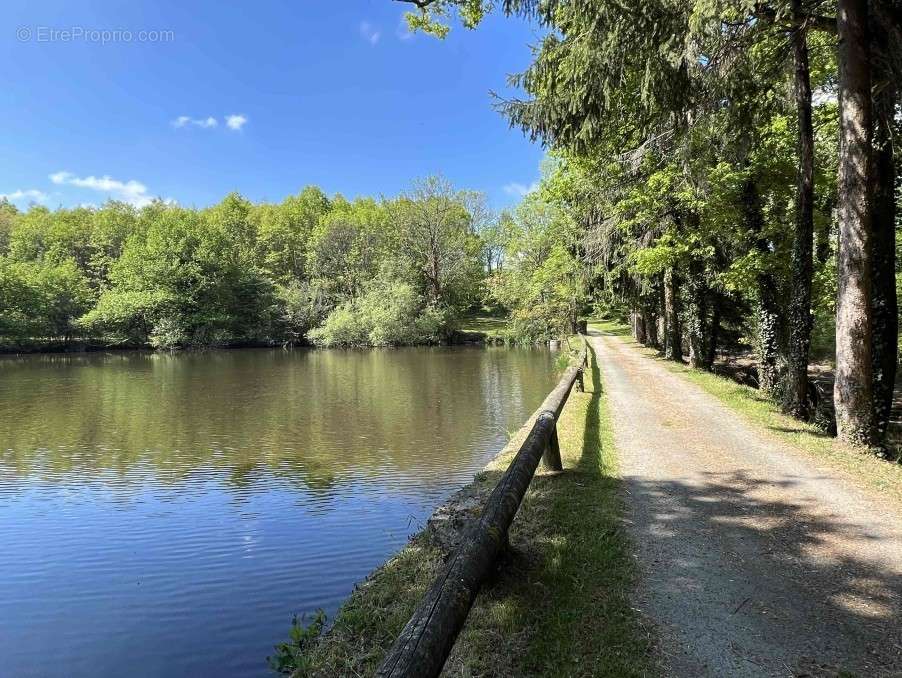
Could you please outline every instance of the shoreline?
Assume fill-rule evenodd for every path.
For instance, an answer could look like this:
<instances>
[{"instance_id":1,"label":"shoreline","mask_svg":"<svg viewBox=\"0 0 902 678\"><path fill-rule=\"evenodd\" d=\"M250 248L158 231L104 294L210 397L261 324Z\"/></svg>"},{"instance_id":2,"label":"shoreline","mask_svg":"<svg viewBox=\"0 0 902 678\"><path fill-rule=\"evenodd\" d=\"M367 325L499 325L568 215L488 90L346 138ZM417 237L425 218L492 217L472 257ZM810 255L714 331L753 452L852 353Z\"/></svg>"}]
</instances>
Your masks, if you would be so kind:
<instances>
[{"instance_id":1,"label":"shoreline","mask_svg":"<svg viewBox=\"0 0 902 678\"><path fill-rule=\"evenodd\" d=\"M157 349L147 345L109 345L98 341L84 340L69 342L50 342L24 346L0 345L0 356L57 355L83 355L97 353L142 352L157 353L191 353L218 350L265 349L320 349L324 348L354 350L380 348L401 348L419 346L515 346L516 342L499 335L461 330L453 330L444 341L434 343L404 344L385 346L345 346L323 347L311 343L266 341L254 342L239 342L228 344Z\"/></svg>"}]
</instances>

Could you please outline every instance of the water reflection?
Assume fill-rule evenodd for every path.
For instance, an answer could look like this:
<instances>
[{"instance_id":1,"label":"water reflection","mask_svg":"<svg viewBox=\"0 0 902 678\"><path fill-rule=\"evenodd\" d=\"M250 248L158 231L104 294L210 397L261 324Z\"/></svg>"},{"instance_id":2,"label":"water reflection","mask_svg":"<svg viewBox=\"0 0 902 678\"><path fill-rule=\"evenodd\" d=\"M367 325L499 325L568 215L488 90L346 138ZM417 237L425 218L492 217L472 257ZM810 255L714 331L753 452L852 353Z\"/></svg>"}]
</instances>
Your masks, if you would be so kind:
<instances>
[{"instance_id":1,"label":"water reflection","mask_svg":"<svg viewBox=\"0 0 902 678\"><path fill-rule=\"evenodd\" d=\"M222 351L194 354L129 354L0 358L0 538L6 547L0 552L0 653L12 675L118 675L126 665L136 675L198 675L215 666L224 675L259 675L271 644L283 636L291 613L335 608L356 581L398 547L444 496L471 476L540 402L553 383L553 358L545 351L465 348L425 348L377 351Z\"/></svg>"}]
</instances>

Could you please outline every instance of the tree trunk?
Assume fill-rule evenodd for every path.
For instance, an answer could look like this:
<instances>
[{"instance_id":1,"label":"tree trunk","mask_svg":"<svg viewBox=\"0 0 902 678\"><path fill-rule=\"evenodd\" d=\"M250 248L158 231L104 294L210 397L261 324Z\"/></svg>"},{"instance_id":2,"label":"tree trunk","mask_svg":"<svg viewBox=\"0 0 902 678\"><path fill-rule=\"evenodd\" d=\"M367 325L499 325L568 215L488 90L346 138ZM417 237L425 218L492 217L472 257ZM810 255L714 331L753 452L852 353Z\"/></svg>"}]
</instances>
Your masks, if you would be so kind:
<instances>
[{"instance_id":1,"label":"tree trunk","mask_svg":"<svg viewBox=\"0 0 902 678\"><path fill-rule=\"evenodd\" d=\"M873 338L871 281L872 269L872 221L870 187L873 183L871 82L867 0L838 0L838 15L841 147L839 162L839 238L837 258L836 351L836 373L834 396L838 436L849 443L868 446L874 443L872 342Z\"/></svg>"},{"instance_id":2,"label":"tree trunk","mask_svg":"<svg viewBox=\"0 0 902 678\"><path fill-rule=\"evenodd\" d=\"M707 326L707 285L704 279L704 273L702 263L694 260L690 264L690 270L688 283L689 299L689 307L687 311L687 333L689 348L689 365L695 369L706 369L705 365L707 356L706 344Z\"/></svg>"},{"instance_id":3,"label":"tree trunk","mask_svg":"<svg viewBox=\"0 0 902 678\"><path fill-rule=\"evenodd\" d=\"M780 373L779 366L779 351L780 323L777 299L777 289L773 275L769 273L760 273L757 280L759 297L758 320L758 341L759 363L758 368L759 388L768 398L776 398L779 392Z\"/></svg>"},{"instance_id":4,"label":"tree trunk","mask_svg":"<svg viewBox=\"0 0 902 678\"><path fill-rule=\"evenodd\" d=\"M777 394L779 379L779 355L780 321L777 287L774 277L765 264L760 269L757 275L758 309L758 378L760 391L768 397L773 399ZM764 220L759 190L755 178L749 178L745 183L743 201L744 214L748 231L754 240L754 245L763 259L772 257L771 247L763 233Z\"/></svg>"},{"instance_id":5,"label":"tree trunk","mask_svg":"<svg viewBox=\"0 0 902 678\"><path fill-rule=\"evenodd\" d=\"M666 300L664 274L659 274L658 285L656 291L658 313L657 320L656 332L659 342L659 350L663 353L666 349L667 338L666 311Z\"/></svg>"},{"instance_id":6,"label":"tree trunk","mask_svg":"<svg viewBox=\"0 0 902 678\"><path fill-rule=\"evenodd\" d=\"M647 336L645 318L643 313L637 311L633 313L634 319L634 335L637 342L645 345L647 341Z\"/></svg>"},{"instance_id":7,"label":"tree trunk","mask_svg":"<svg viewBox=\"0 0 902 678\"><path fill-rule=\"evenodd\" d=\"M645 345L649 347L656 348L658 347L657 331L657 319L655 313L646 306L642 310L646 334L646 338Z\"/></svg>"},{"instance_id":8,"label":"tree trunk","mask_svg":"<svg viewBox=\"0 0 902 678\"><path fill-rule=\"evenodd\" d=\"M797 418L808 419L808 367L812 326L811 297L813 264L814 143L808 50L801 0L793 0L793 46L795 73L794 87L798 121L798 149L799 159L796 202L796 224L792 255L792 288L789 309L789 346L786 403L788 412Z\"/></svg>"},{"instance_id":9,"label":"tree trunk","mask_svg":"<svg viewBox=\"0 0 902 678\"><path fill-rule=\"evenodd\" d=\"M711 303L712 309L706 357L705 360L705 369L710 370L713 368L716 359L719 340L722 301L721 294L715 292L712 296Z\"/></svg>"},{"instance_id":10,"label":"tree trunk","mask_svg":"<svg viewBox=\"0 0 902 678\"><path fill-rule=\"evenodd\" d=\"M676 274L672 268L668 268L664 275L664 306L665 328L665 358L676 361L682 362L682 341L679 317L678 284Z\"/></svg>"},{"instance_id":11,"label":"tree trunk","mask_svg":"<svg viewBox=\"0 0 902 678\"><path fill-rule=\"evenodd\" d=\"M823 220L816 230L815 239L816 259L821 265L825 264L829 261L831 253L830 232L832 223L828 220ZM827 206L824 211L830 211L836 207Z\"/></svg>"},{"instance_id":12,"label":"tree trunk","mask_svg":"<svg viewBox=\"0 0 902 678\"><path fill-rule=\"evenodd\" d=\"M897 91L888 72L885 77L876 77L880 72L875 68L875 80L887 83L877 93L874 100L875 150L875 184L873 212L873 267L872 272L873 342L872 347L874 414L876 442L881 443L885 438L892 408L897 364L898 340L898 315L895 274L895 231L896 211L895 188L896 179L893 143L893 128Z\"/></svg>"}]
</instances>

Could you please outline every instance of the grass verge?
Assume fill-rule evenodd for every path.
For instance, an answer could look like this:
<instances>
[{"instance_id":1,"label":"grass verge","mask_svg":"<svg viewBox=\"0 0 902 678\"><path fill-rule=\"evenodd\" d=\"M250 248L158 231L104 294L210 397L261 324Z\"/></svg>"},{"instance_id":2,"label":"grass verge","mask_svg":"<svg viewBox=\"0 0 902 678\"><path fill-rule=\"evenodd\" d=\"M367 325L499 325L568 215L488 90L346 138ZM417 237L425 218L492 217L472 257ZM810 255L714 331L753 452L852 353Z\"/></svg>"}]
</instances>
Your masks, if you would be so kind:
<instances>
[{"instance_id":1,"label":"grass verge","mask_svg":"<svg viewBox=\"0 0 902 678\"><path fill-rule=\"evenodd\" d=\"M464 336L470 339L476 338L488 345L501 345L515 342L510 330L510 320L507 316L487 315L470 315L461 320L456 330L457 336Z\"/></svg>"},{"instance_id":2,"label":"grass verge","mask_svg":"<svg viewBox=\"0 0 902 678\"><path fill-rule=\"evenodd\" d=\"M590 365L585 376L586 393L573 392L557 426L565 473L555 475L540 471L533 481L510 531L511 551L500 565L497 579L481 594L444 672L454 676L642 676L651 673L651 645L649 634L628 601L635 574L628 537L620 519L623 510L611 429L598 366L590 352ZM510 452L496 459L486 471L498 478L514 454Z\"/></svg>"},{"instance_id":3,"label":"grass verge","mask_svg":"<svg viewBox=\"0 0 902 678\"><path fill-rule=\"evenodd\" d=\"M585 393L573 392L558 424L559 438L565 473L551 474L539 469L509 533L511 548L499 564L494 580L483 588L442 674L446 676L653 676L650 636L628 601L635 574L628 537L621 521L623 507L606 404L597 364L591 354ZM426 530L362 584L342 607L330 632L310 642L307 638L297 656L297 676L371 675L441 566L446 552ZM477 478L467 491L484 498L494 487L528 431L531 421Z\"/></svg>"},{"instance_id":4,"label":"grass verge","mask_svg":"<svg viewBox=\"0 0 902 678\"><path fill-rule=\"evenodd\" d=\"M698 370L661 358L657 352L639 344L632 339L628 327L620 323L609 321L592 321L593 328L617 336L633 345L644 354L659 361L673 372L678 373L710 394L748 421L760 427L779 440L861 480L863 484L894 501L902 501L902 465L886 461L842 443L818 428L784 414L776 404L761 395L757 389L737 383L730 378Z\"/></svg>"},{"instance_id":5,"label":"grass verge","mask_svg":"<svg viewBox=\"0 0 902 678\"><path fill-rule=\"evenodd\" d=\"M489 336L504 336L508 329L509 319L506 317L483 315L469 316L461 320L459 330L463 332L483 333Z\"/></svg>"}]
</instances>

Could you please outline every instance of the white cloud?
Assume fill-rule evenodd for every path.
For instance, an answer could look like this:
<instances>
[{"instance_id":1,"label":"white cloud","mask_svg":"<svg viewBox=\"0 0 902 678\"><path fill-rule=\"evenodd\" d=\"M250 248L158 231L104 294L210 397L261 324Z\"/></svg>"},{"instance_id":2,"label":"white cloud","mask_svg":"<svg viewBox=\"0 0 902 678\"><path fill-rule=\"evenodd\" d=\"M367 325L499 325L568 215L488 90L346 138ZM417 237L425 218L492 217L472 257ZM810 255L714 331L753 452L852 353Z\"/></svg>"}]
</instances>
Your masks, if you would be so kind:
<instances>
[{"instance_id":1,"label":"white cloud","mask_svg":"<svg viewBox=\"0 0 902 678\"><path fill-rule=\"evenodd\" d=\"M226 116L226 124L229 129L237 131L242 129L243 126L248 122L248 118L242 114L234 114Z\"/></svg>"},{"instance_id":2,"label":"white cloud","mask_svg":"<svg viewBox=\"0 0 902 678\"><path fill-rule=\"evenodd\" d=\"M80 178L67 171L62 171L49 175L51 182L58 185L67 185L107 194L108 197L135 205L137 207L142 207L152 202L152 198L148 193L147 187L138 181L130 180L125 182L114 179L107 175L100 177L91 176Z\"/></svg>"},{"instance_id":3,"label":"white cloud","mask_svg":"<svg viewBox=\"0 0 902 678\"><path fill-rule=\"evenodd\" d=\"M10 202L18 202L26 199L30 202L45 202L48 196L42 191L35 189L27 189L25 190L19 189L7 194L0 194L0 200L4 199Z\"/></svg>"},{"instance_id":4,"label":"white cloud","mask_svg":"<svg viewBox=\"0 0 902 678\"><path fill-rule=\"evenodd\" d=\"M537 190L539 186L539 182L537 181L529 185L528 186L518 182L512 182L504 186L503 189L508 195L523 197Z\"/></svg>"},{"instance_id":5,"label":"white cloud","mask_svg":"<svg viewBox=\"0 0 902 678\"><path fill-rule=\"evenodd\" d=\"M195 119L188 116L180 116L172 121L172 125L177 128L181 128L189 126L194 126L202 128L214 128L218 126L218 121L215 117L209 116L205 118Z\"/></svg>"},{"instance_id":6,"label":"white cloud","mask_svg":"<svg viewBox=\"0 0 902 678\"><path fill-rule=\"evenodd\" d=\"M374 46L378 43L381 37L381 33L379 29L366 21L362 21L359 26L359 32L362 38Z\"/></svg>"}]
</instances>

